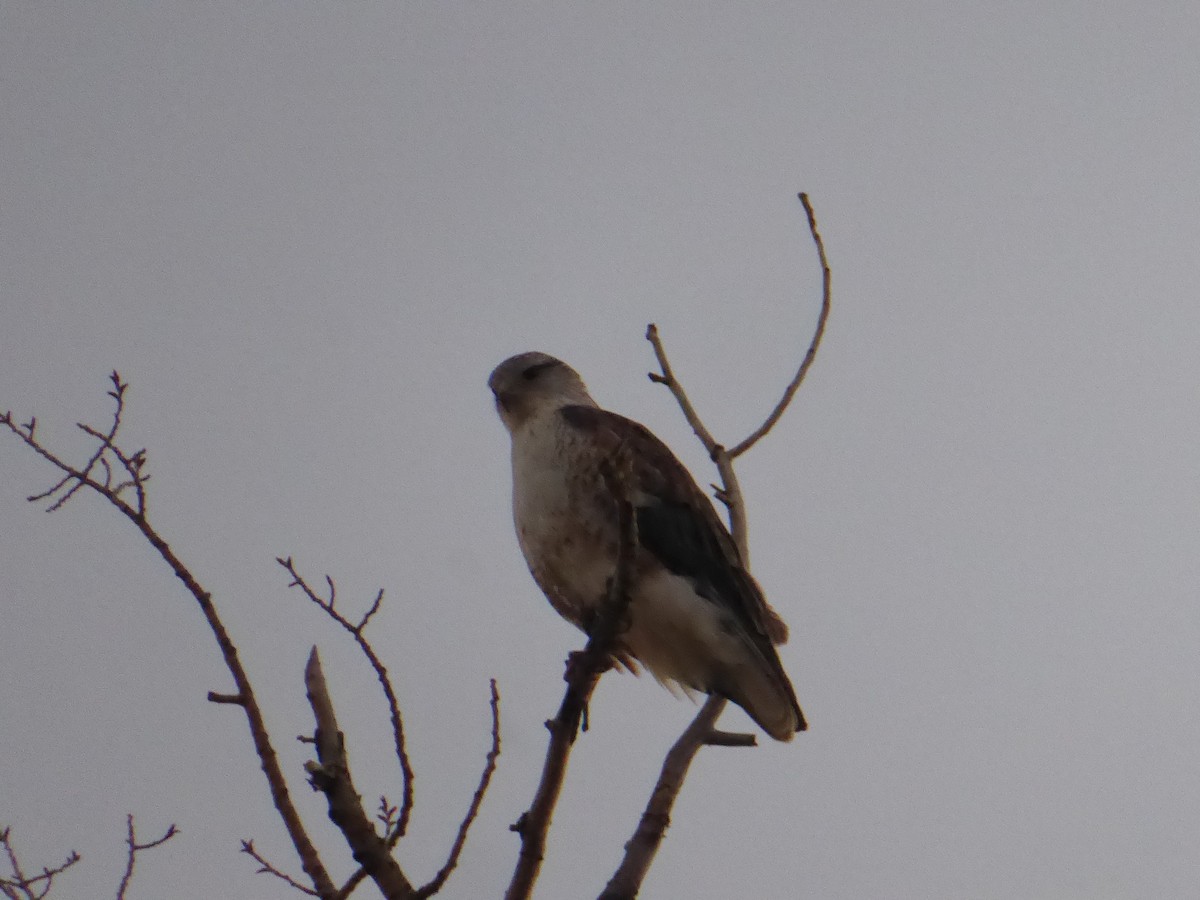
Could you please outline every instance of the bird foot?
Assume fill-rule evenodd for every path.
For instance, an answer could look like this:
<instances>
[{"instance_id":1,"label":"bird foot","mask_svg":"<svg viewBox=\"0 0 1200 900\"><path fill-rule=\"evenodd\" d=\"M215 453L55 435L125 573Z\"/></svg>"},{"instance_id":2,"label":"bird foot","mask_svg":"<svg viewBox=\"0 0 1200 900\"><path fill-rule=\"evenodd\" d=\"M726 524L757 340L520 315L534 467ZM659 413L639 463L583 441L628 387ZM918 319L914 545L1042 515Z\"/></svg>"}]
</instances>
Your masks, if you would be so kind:
<instances>
[{"instance_id":1,"label":"bird foot","mask_svg":"<svg viewBox=\"0 0 1200 900\"><path fill-rule=\"evenodd\" d=\"M565 662L564 680L573 684L585 671L592 677L598 677L615 666L611 656L606 656L602 665L596 666L587 649L570 651Z\"/></svg>"}]
</instances>

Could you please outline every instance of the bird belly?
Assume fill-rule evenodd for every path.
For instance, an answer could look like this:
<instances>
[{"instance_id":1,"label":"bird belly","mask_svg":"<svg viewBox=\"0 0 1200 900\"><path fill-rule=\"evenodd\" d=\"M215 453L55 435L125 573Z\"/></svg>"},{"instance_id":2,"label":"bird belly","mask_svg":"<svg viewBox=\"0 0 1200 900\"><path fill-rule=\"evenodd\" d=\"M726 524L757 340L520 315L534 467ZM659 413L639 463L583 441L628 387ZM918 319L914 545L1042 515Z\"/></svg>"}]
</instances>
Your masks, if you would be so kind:
<instances>
[{"instance_id":1,"label":"bird belly","mask_svg":"<svg viewBox=\"0 0 1200 900\"><path fill-rule=\"evenodd\" d=\"M630 627L619 639L629 652L669 689L673 683L690 690L710 691L720 679L720 673L735 665L744 652L717 606L697 594L688 581L664 570L643 577L632 599Z\"/></svg>"}]
</instances>

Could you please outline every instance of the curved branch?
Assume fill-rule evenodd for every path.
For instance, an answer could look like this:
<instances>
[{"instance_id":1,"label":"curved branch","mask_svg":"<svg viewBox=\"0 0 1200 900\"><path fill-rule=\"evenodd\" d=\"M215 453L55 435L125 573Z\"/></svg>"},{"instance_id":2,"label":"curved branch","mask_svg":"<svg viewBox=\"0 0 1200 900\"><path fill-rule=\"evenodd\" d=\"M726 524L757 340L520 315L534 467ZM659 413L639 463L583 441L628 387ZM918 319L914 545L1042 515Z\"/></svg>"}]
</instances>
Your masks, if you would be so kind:
<instances>
[{"instance_id":1,"label":"curved branch","mask_svg":"<svg viewBox=\"0 0 1200 900\"><path fill-rule=\"evenodd\" d=\"M99 435L100 445L80 471L87 475L95 465L100 464L105 470L105 486L111 485L111 469L104 457L105 452L111 445L120 427L124 406L124 395L128 385L120 380L119 374L115 369L109 376L114 388L107 393L116 400L112 422L106 434ZM46 511L51 512L58 510L86 483L81 480L76 480L75 484L65 491ZM66 475L63 479L41 494L28 499L32 501L48 499L63 488L72 480L72 476ZM31 419L29 430L32 439L35 420ZM144 496L142 511L144 515Z\"/></svg>"},{"instance_id":2,"label":"curved branch","mask_svg":"<svg viewBox=\"0 0 1200 900\"><path fill-rule=\"evenodd\" d=\"M802 192L798 196L805 210L812 239L815 245L822 270L823 285L821 310L815 330L807 351L794 377L785 390L781 399L760 427L729 451L730 460L740 456L767 434L783 415L814 361L822 339L831 306L831 271L829 267L823 242L818 230L814 212L807 194Z\"/></svg>"}]
</instances>

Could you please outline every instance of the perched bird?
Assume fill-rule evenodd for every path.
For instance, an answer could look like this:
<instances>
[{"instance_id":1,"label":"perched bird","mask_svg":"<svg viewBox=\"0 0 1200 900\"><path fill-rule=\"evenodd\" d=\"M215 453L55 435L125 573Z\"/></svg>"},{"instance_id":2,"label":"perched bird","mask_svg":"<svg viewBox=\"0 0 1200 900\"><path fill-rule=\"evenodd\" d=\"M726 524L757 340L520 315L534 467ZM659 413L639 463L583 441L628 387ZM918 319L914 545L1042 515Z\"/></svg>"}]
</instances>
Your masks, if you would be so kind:
<instances>
[{"instance_id":1,"label":"perched bird","mask_svg":"<svg viewBox=\"0 0 1200 900\"><path fill-rule=\"evenodd\" d=\"M513 510L518 540L533 577L558 613L587 633L615 570L620 540L619 504L604 476L605 461L620 458L628 464L624 480L635 513L637 545L631 572L629 615L613 655L631 669L641 662L663 685L721 695L739 705L772 737L785 742L807 727L793 689L773 646L787 641L787 628L767 603L708 498L668 448L641 424L597 406L577 372L561 361L541 352L526 352L503 361L488 379L500 417L512 438Z\"/></svg>"}]
</instances>

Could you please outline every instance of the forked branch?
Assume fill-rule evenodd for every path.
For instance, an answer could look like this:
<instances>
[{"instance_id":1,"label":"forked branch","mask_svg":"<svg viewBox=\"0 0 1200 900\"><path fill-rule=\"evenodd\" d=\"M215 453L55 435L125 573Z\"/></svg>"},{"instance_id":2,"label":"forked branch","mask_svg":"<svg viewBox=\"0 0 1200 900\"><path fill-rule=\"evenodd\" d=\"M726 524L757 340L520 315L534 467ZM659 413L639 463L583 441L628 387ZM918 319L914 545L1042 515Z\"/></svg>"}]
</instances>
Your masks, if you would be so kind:
<instances>
[{"instance_id":1,"label":"forked branch","mask_svg":"<svg viewBox=\"0 0 1200 900\"><path fill-rule=\"evenodd\" d=\"M0 896L10 900L42 900L50 895L55 878L81 861L82 857L76 851L71 851L63 863L53 867L44 867L36 874L27 874L14 847L10 828L0 829L0 845L3 849L10 875L0 876ZM170 825L161 837L145 842L137 840L134 816L130 813L127 817L126 864L116 892L116 900L125 900L134 872L137 857L139 853L161 846L178 834L178 830L174 824Z\"/></svg>"},{"instance_id":2,"label":"forked branch","mask_svg":"<svg viewBox=\"0 0 1200 900\"><path fill-rule=\"evenodd\" d=\"M318 594L297 571L291 557L275 559L292 577L289 587L297 587L333 620L351 635L375 673L386 699L393 733L394 752L401 771L403 796L398 821L389 831L388 838L389 846L394 846L406 833L413 806L414 774L407 751L404 726L399 702L386 667L364 634L366 627L382 605L384 593L380 590L369 608L356 623L351 621L336 608L336 586L328 574L325 578L328 591L325 596Z\"/></svg>"},{"instance_id":3,"label":"forked branch","mask_svg":"<svg viewBox=\"0 0 1200 900\"><path fill-rule=\"evenodd\" d=\"M728 510L731 534L747 566L749 561L749 543L744 501L732 462L767 434L783 415L811 366L823 336L831 305L831 277L824 247L808 197L802 192L799 198L805 210L823 274L822 303L817 325L797 372L785 390L782 398L761 425L729 451L716 441L699 416L672 370L655 324L649 325L646 338L651 343L661 372L648 374L651 380L664 385L671 391L689 424L716 465L721 481L717 494ZM692 760L704 745L740 745L741 741L715 729L715 724L726 704L723 698L712 694L667 755L658 780L617 870L601 895L602 900L628 900L635 897L659 847L670 820L670 814Z\"/></svg>"},{"instance_id":4,"label":"forked branch","mask_svg":"<svg viewBox=\"0 0 1200 900\"><path fill-rule=\"evenodd\" d=\"M116 900L124 900L134 873L137 854L143 851L155 848L167 842L178 834L175 824L171 824L161 837L147 842L138 842L136 834L134 816L130 813L127 817L126 860L126 866L116 894Z\"/></svg>"},{"instance_id":5,"label":"forked branch","mask_svg":"<svg viewBox=\"0 0 1200 900\"><path fill-rule=\"evenodd\" d=\"M360 867L335 895L338 900L349 896L363 879L370 878L383 896L391 900L431 897L441 889L457 865L471 827L475 821L494 772L500 749L499 694L494 679L490 685L491 745L480 780L445 863L432 880L420 888L415 889L392 854L394 842L389 839L396 831L396 810L381 799L381 813L376 817L382 826L382 833L372 824L352 780L344 737L340 731L317 651L314 646L305 669L306 692L314 714L316 726L312 740L317 752L318 760L305 764L312 786L326 796L329 817L340 830ZM254 852L252 845L246 844L243 849L261 863L262 869L296 886L296 882L273 867Z\"/></svg>"},{"instance_id":6,"label":"forked branch","mask_svg":"<svg viewBox=\"0 0 1200 900\"><path fill-rule=\"evenodd\" d=\"M41 900L49 894L55 878L79 862L82 858L76 851L70 851L63 863L53 867L44 867L36 874L28 875L13 844L11 828L6 827L0 830L0 845L3 849L10 875L0 876L0 894L8 900Z\"/></svg>"}]
</instances>

